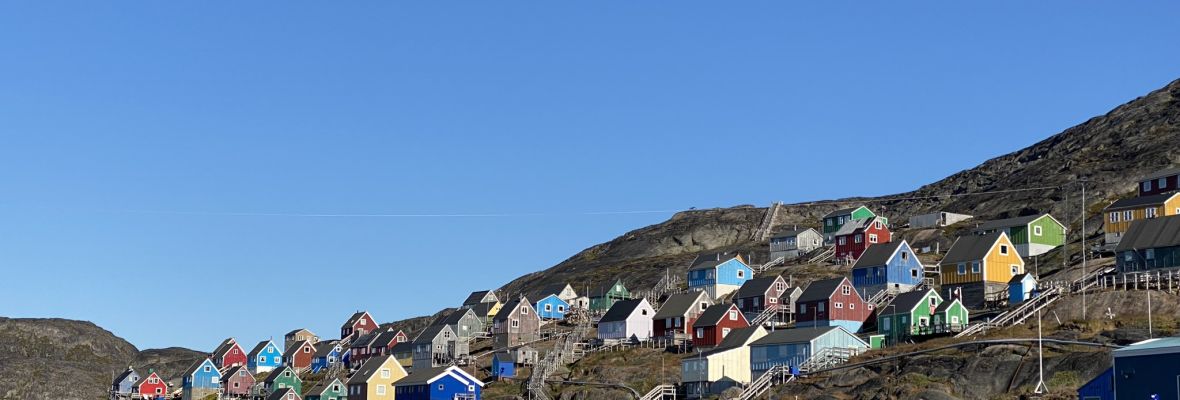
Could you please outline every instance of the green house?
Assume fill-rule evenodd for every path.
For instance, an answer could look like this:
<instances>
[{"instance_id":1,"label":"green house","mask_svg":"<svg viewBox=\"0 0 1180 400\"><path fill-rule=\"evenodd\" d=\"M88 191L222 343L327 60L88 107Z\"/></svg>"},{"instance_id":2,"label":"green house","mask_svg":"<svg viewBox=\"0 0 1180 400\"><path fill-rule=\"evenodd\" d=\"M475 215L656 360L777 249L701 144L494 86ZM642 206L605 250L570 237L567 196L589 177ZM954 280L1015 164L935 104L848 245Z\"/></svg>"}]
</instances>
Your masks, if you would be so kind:
<instances>
[{"instance_id":1,"label":"green house","mask_svg":"<svg viewBox=\"0 0 1180 400\"><path fill-rule=\"evenodd\" d=\"M1060 246L1065 243L1066 227L1049 214L1034 215L983 222L975 228L976 233L985 234L1000 231L1006 232L1019 254L1023 257L1027 257L1040 255Z\"/></svg>"},{"instance_id":2,"label":"green house","mask_svg":"<svg viewBox=\"0 0 1180 400\"><path fill-rule=\"evenodd\" d=\"M958 300L947 302L934 290L927 289L923 291L906 292L899 295L888 304L878 308L878 333L884 335L886 343L891 344L917 337L944 334L961 330L967 319L967 311ZM942 311L938 310L944 303L947 307Z\"/></svg>"},{"instance_id":3,"label":"green house","mask_svg":"<svg viewBox=\"0 0 1180 400\"><path fill-rule=\"evenodd\" d=\"M855 207L842 209L830 212L823 217L823 235L826 240L831 240L834 233L840 230L843 225L850 221L878 216L866 207L864 205ZM887 224L887 220L882 218L883 222Z\"/></svg>"},{"instance_id":4,"label":"green house","mask_svg":"<svg viewBox=\"0 0 1180 400\"><path fill-rule=\"evenodd\" d=\"M621 279L617 279L613 283L591 291L589 295L590 302L589 303L590 310L595 311L605 311L611 308L616 301L625 300L630 299L630 292L623 284Z\"/></svg>"},{"instance_id":5,"label":"green house","mask_svg":"<svg viewBox=\"0 0 1180 400\"><path fill-rule=\"evenodd\" d=\"M347 400L347 386L337 378L333 378L319 383L310 390L304 397L307 400Z\"/></svg>"},{"instance_id":6,"label":"green house","mask_svg":"<svg viewBox=\"0 0 1180 400\"><path fill-rule=\"evenodd\" d=\"M302 381L295 370L288 366L283 366L274 370L265 378L263 388L268 393L273 393L285 388L292 388L298 393L302 393Z\"/></svg>"}]
</instances>

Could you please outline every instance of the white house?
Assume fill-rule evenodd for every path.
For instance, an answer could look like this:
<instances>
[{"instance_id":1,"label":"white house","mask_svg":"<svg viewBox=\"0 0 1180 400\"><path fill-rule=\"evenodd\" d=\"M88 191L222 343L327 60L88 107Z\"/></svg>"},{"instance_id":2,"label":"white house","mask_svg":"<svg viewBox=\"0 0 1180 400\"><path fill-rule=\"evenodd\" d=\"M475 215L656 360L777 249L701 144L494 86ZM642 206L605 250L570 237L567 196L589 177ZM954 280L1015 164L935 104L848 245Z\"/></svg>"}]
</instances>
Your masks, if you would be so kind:
<instances>
[{"instance_id":1,"label":"white house","mask_svg":"<svg viewBox=\"0 0 1180 400\"><path fill-rule=\"evenodd\" d=\"M598 338L604 340L646 340L653 336L653 324L652 320L655 314L653 307L644 298L635 300L623 300L615 302L602 318L599 323L598 330Z\"/></svg>"}]
</instances>

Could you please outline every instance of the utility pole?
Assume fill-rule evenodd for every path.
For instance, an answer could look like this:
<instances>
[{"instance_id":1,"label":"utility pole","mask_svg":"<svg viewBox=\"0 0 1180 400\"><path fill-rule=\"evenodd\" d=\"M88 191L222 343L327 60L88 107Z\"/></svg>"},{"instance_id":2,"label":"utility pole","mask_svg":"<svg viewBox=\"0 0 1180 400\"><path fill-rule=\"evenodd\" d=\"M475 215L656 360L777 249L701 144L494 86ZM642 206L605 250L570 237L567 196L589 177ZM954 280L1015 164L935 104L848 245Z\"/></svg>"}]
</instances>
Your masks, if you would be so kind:
<instances>
[{"instance_id":1,"label":"utility pole","mask_svg":"<svg viewBox=\"0 0 1180 400\"><path fill-rule=\"evenodd\" d=\"M1042 310L1037 310L1038 318L1038 348L1039 376L1037 385L1034 392L1036 394L1042 394L1047 392L1047 387L1044 381L1043 352L1042 325L1041 314L1042 316Z\"/></svg>"},{"instance_id":2,"label":"utility pole","mask_svg":"<svg viewBox=\"0 0 1180 400\"><path fill-rule=\"evenodd\" d=\"M1152 309L1151 292L1150 288L1146 291L1147 293L1148 316L1149 328L1149 339L1153 338L1153 332Z\"/></svg>"},{"instance_id":3,"label":"utility pole","mask_svg":"<svg viewBox=\"0 0 1180 400\"><path fill-rule=\"evenodd\" d=\"M1087 315L1086 295L1085 286L1086 285L1085 278L1087 270L1086 226L1086 211L1087 213L1086 203L1085 184L1086 182L1083 178L1082 183L1081 197L1082 199L1081 218L1082 216L1081 227L1081 238L1082 270L1082 278L1080 287L1082 290L1082 319L1086 321Z\"/></svg>"}]
</instances>

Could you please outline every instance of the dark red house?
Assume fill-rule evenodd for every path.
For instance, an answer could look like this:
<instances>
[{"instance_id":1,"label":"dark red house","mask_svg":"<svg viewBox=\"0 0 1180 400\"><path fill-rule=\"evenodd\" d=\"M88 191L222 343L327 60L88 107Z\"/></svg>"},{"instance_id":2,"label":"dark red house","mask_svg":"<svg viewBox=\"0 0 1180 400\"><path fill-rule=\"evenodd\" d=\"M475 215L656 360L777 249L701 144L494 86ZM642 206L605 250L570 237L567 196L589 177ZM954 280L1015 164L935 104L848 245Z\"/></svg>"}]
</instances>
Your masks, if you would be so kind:
<instances>
[{"instance_id":1,"label":"dark red house","mask_svg":"<svg viewBox=\"0 0 1180 400\"><path fill-rule=\"evenodd\" d=\"M734 296L734 301L742 312L746 313L755 314L760 313L768 308L780 306L779 300L787 291L788 285L785 279L781 276L775 276L758 278L747 281L739 288Z\"/></svg>"},{"instance_id":2,"label":"dark red house","mask_svg":"<svg viewBox=\"0 0 1180 400\"><path fill-rule=\"evenodd\" d=\"M316 351L314 346L309 341L299 341L292 344L290 348L285 349L283 360L285 365L297 370L301 371L310 367L314 358Z\"/></svg>"},{"instance_id":3,"label":"dark red house","mask_svg":"<svg viewBox=\"0 0 1180 400\"><path fill-rule=\"evenodd\" d=\"M341 339L347 338L353 334L362 335L376 331L379 327L371 315L366 311L361 311L353 314L341 327Z\"/></svg>"},{"instance_id":4,"label":"dark red house","mask_svg":"<svg viewBox=\"0 0 1180 400\"><path fill-rule=\"evenodd\" d=\"M702 313L693 324L694 333L692 341L693 347L710 347L717 346L731 331L749 326L748 321L741 311L732 303L712 305Z\"/></svg>"},{"instance_id":5,"label":"dark red house","mask_svg":"<svg viewBox=\"0 0 1180 400\"><path fill-rule=\"evenodd\" d=\"M1139 196L1148 196L1173 192L1180 188L1180 168L1172 168L1158 171L1139 180Z\"/></svg>"},{"instance_id":6,"label":"dark red house","mask_svg":"<svg viewBox=\"0 0 1180 400\"><path fill-rule=\"evenodd\" d=\"M219 369L234 366L245 366L247 363L247 354L242 347L238 344L234 338L228 338L219 345L214 351L212 355L212 359L214 363Z\"/></svg>"},{"instance_id":7,"label":"dark red house","mask_svg":"<svg viewBox=\"0 0 1180 400\"><path fill-rule=\"evenodd\" d=\"M796 327L827 326L841 326L853 333L858 332L865 321L869 320L874 314L873 306L864 301L847 278L835 278L826 280L811 282L799 297L796 304Z\"/></svg>"},{"instance_id":8,"label":"dark red house","mask_svg":"<svg viewBox=\"0 0 1180 400\"><path fill-rule=\"evenodd\" d=\"M138 388L138 393L142 395L147 395L152 396L152 398L169 395L168 386L166 382L162 379L153 371L145 378L140 381Z\"/></svg>"},{"instance_id":9,"label":"dark red house","mask_svg":"<svg viewBox=\"0 0 1180 400\"><path fill-rule=\"evenodd\" d=\"M884 219L877 217L870 217L851 221L846 223L834 234L835 248L835 259L851 263L860 257L867 248L875 244L891 242L891 233Z\"/></svg>"},{"instance_id":10,"label":"dark red house","mask_svg":"<svg viewBox=\"0 0 1180 400\"><path fill-rule=\"evenodd\" d=\"M692 327L697 317L714 303L705 291L692 291L692 292L673 294L667 299L653 318L653 336L680 340L689 339L688 335L692 332Z\"/></svg>"}]
</instances>

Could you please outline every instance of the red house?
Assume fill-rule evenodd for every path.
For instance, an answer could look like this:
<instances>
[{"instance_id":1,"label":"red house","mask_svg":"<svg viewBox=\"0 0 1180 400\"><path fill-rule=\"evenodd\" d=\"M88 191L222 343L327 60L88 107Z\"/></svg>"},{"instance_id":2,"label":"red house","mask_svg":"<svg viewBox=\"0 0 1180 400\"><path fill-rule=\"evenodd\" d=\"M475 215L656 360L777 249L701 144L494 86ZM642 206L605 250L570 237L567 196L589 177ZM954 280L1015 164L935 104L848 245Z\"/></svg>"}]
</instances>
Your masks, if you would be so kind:
<instances>
[{"instance_id":1,"label":"red house","mask_svg":"<svg viewBox=\"0 0 1180 400\"><path fill-rule=\"evenodd\" d=\"M709 306L713 305L712 299L703 291L692 291L692 292L673 294L667 299L653 318L653 336L675 339L688 339L694 322Z\"/></svg>"},{"instance_id":2,"label":"red house","mask_svg":"<svg viewBox=\"0 0 1180 400\"><path fill-rule=\"evenodd\" d=\"M873 306L864 301L847 278L837 278L812 282L796 301L796 327L831 326L840 326L853 333L858 332L865 321L872 317L874 312Z\"/></svg>"},{"instance_id":3,"label":"red house","mask_svg":"<svg viewBox=\"0 0 1180 400\"><path fill-rule=\"evenodd\" d=\"M702 313L693 324L694 333L692 343L694 347L710 347L717 346L731 331L750 326L749 322L737 306L731 303L712 305Z\"/></svg>"},{"instance_id":4,"label":"red house","mask_svg":"<svg viewBox=\"0 0 1180 400\"><path fill-rule=\"evenodd\" d=\"M238 365L245 366L247 363L247 354L241 346L237 343L235 339L231 337L222 342L214 351L212 357L213 362L219 369Z\"/></svg>"},{"instance_id":5,"label":"red house","mask_svg":"<svg viewBox=\"0 0 1180 400\"><path fill-rule=\"evenodd\" d=\"M870 217L851 221L846 223L834 235L833 239L836 244L834 258L851 263L860 257L866 249L874 244L887 243L891 242L891 233L885 221L879 217Z\"/></svg>"},{"instance_id":6,"label":"red house","mask_svg":"<svg viewBox=\"0 0 1180 400\"><path fill-rule=\"evenodd\" d=\"M292 368L301 371L310 367L314 358L316 351L313 345L307 341L299 341L292 344L292 346L286 349L283 356L284 364Z\"/></svg>"},{"instance_id":7,"label":"red house","mask_svg":"<svg viewBox=\"0 0 1180 400\"><path fill-rule=\"evenodd\" d=\"M353 314L341 327L341 339L347 338L353 334L362 335L376 331L378 327L378 325L367 311L361 311Z\"/></svg>"},{"instance_id":8,"label":"red house","mask_svg":"<svg viewBox=\"0 0 1180 400\"><path fill-rule=\"evenodd\" d=\"M154 399L161 396L165 396L169 395L167 383L162 379L153 370L147 377L140 381L138 388L138 393L144 397Z\"/></svg>"},{"instance_id":9,"label":"red house","mask_svg":"<svg viewBox=\"0 0 1180 400\"><path fill-rule=\"evenodd\" d=\"M251 394L251 390L256 382L254 376L243 366L234 366L221 370L221 386L225 394L233 396L244 397Z\"/></svg>"}]
</instances>

